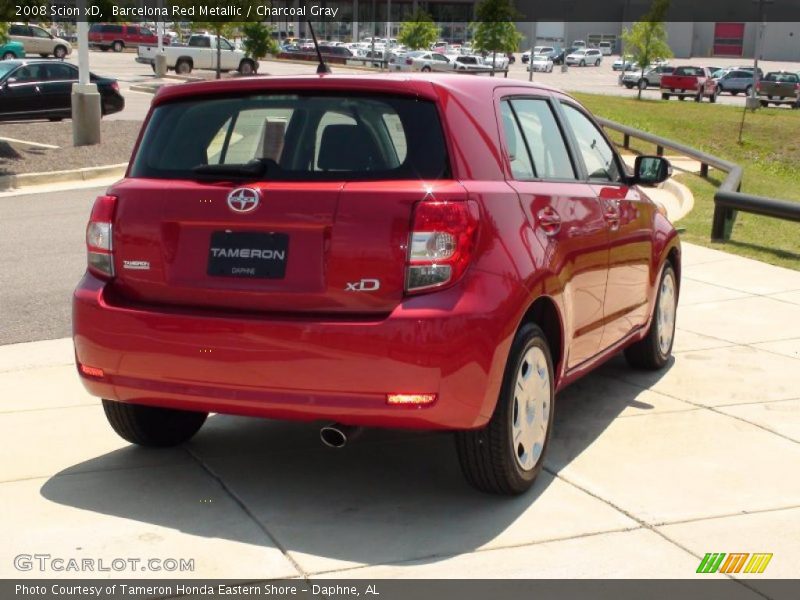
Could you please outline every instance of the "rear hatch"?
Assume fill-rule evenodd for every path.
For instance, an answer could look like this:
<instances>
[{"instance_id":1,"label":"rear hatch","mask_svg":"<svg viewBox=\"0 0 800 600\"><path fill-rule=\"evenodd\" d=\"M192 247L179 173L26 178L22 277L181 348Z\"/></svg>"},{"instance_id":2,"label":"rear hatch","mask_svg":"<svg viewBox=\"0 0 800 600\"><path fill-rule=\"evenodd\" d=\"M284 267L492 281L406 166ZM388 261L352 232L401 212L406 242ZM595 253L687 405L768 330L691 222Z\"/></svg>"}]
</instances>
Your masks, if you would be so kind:
<instances>
[{"instance_id":1,"label":"rear hatch","mask_svg":"<svg viewBox=\"0 0 800 600\"><path fill-rule=\"evenodd\" d=\"M117 198L113 234L115 277L111 287L116 294L136 302L246 311L387 313L402 300L409 229L414 205L423 199L464 200L464 188L450 178L446 149L436 106L431 102L408 97L303 93L193 99L156 106L131 167L130 175L109 192Z\"/></svg>"}]
</instances>

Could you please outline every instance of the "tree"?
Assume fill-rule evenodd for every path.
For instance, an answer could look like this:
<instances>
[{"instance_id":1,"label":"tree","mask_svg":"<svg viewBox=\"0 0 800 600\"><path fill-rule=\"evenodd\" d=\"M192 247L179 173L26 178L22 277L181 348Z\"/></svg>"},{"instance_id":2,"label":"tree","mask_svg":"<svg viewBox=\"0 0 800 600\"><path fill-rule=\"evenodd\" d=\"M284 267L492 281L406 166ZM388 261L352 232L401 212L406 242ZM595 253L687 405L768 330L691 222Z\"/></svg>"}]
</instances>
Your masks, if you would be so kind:
<instances>
[{"instance_id":1,"label":"tree","mask_svg":"<svg viewBox=\"0 0 800 600\"><path fill-rule=\"evenodd\" d=\"M7 39L8 23L4 21L0 21L0 43L5 43Z\"/></svg>"},{"instance_id":2,"label":"tree","mask_svg":"<svg viewBox=\"0 0 800 600\"><path fill-rule=\"evenodd\" d=\"M243 45L245 50L249 56L257 60L264 57L268 54L277 54L278 50L278 45L272 38L270 29L261 22L248 22L243 25L242 30L245 37Z\"/></svg>"},{"instance_id":3,"label":"tree","mask_svg":"<svg viewBox=\"0 0 800 600\"><path fill-rule=\"evenodd\" d=\"M495 65L495 56L497 52L508 53L517 51L522 38L514 23L520 16L510 0L483 0L476 8L477 22L470 24L474 36L473 45L479 52L492 53L492 64Z\"/></svg>"},{"instance_id":4,"label":"tree","mask_svg":"<svg viewBox=\"0 0 800 600\"><path fill-rule=\"evenodd\" d=\"M643 79L645 69L657 58L668 58L674 56L667 42L667 34L664 21L669 8L670 0L654 0L648 13L644 15L643 21L635 22L630 29L626 29L622 35L623 40L626 51L630 53L641 69L641 79ZM642 88L640 84L637 98L641 100Z\"/></svg>"},{"instance_id":5,"label":"tree","mask_svg":"<svg viewBox=\"0 0 800 600\"><path fill-rule=\"evenodd\" d=\"M417 10L408 21L403 22L398 37L398 42L412 50L423 49L427 49L439 38L439 30L433 21L432 17L427 13L423 11Z\"/></svg>"}]
</instances>

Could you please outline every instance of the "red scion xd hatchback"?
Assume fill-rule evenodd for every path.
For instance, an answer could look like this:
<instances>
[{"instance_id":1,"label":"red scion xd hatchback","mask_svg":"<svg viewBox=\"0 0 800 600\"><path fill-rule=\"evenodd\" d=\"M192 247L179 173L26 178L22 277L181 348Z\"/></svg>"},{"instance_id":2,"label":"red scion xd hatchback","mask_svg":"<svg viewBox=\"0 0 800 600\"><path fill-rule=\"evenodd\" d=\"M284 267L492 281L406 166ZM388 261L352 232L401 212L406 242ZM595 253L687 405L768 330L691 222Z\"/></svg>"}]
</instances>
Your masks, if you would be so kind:
<instances>
[{"instance_id":1,"label":"red scion xd hatchback","mask_svg":"<svg viewBox=\"0 0 800 600\"><path fill-rule=\"evenodd\" d=\"M74 341L78 371L88 391L102 399L110 425L127 441L148 446L179 445L197 432L210 412L282 419L327 421L320 434L328 445L341 446L356 427L454 430L460 464L469 482L481 490L512 495L528 488L541 469L552 427L555 393L623 349L632 366L662 368L671 356L680 272L680 246L676 231L639 185L655 185L670 176L669 164L659 157L640 157L630 173L595 120L572 98L552 88L494 78L423 74L419 76L320 76L235 80L169 86L156 95L125 177L95 201L87 230L88 270L74 293Z\"/></svg>"}]
</instances>

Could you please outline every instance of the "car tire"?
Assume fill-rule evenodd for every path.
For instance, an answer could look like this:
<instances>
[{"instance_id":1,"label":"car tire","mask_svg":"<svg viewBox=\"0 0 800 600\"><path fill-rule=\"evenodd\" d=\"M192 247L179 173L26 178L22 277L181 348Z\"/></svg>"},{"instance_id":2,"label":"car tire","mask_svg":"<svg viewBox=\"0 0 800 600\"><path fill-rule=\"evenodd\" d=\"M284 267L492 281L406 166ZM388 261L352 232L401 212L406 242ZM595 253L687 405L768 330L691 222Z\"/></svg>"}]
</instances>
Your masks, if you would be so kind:
<instances>
[{"instance_id":1,"label":"car tire","mask_svg":"<svg viewBox=\"0 0 800 600\"><path fill-rule=\"evenodd\" d=\"M637 342L625 349L624 354L629 365L637 369L654 370L663 368L670 359L674 340L676 316L678 297L678 284L674 269L671 263L667 260L662 271L652 319L646 336L641 341Z\"/></svg>"},{"instance_id":2,"label":"car tire","mask_svg":"<svg viewBox=\"0 0 800 600\"><path fill-rule=\"evenodd\" d=\"M633 89L634 85L631 83L625 83L624 86L628 89Z\"/></svg>"},{"instance_id":3,"label":"car tire","mask_svg":"<svg viewBox=\"0 0 800 600\"><path fill-rule=\"evenodd\" d=\"M48 117L48 120L51 122L60 122L64 120L64 117Z\"/></svg>"},{"instance_id":4,"label":"car tire","mask_svg":"<svg viewBox=\"0 0 800 600\"><path fill-rule=\"evenodd\" d=\"M678 95L677 98L678 96L679 101L684 101L686 97L682 95Z\"/></svg>"},{"instance_id":5,"label":"car tire","mask_svg":"<svg viewBox=\"0 0 800 600\"><path fill-rule=\"evenodd\" d=\"M715 90L711 95L708 100L712 103L716 103L717 99L719 95L719 91L717 90Z\"/></svg>"},{"instance_id":6,"label":"car tire","mask_svg":"<svg viewBox=\"0 0 800 600\"><path fill-rule=\"evenodd\" d=\"M637 82L638 89L643 90L647 89L649 83L647 79L640 79L638 83Z\"/></svg>"},{"instance_id":7,"label":"car tire","mask_svg":"<svg viewBox=\"0 0 800 600\"><path fill-rule=\"evenodd\" d=\"M530 323L522 326L515 336L509 355L498 400L492 417L484 428L477 430L456 432L456 446L460 464L465 477L472 486L483 492L515 496L529 489L542 468L547 447L551 435L554 409L554 372L551 354L545 334L538 325ZM524 393L524 402L518 397L520 388Z\"/></svg>"},{"instance_id":8,"label":"car tire","mask_svg":"<svg viewBox=\"0 0 800 600\"><path fill-rule=\"evenodd\" d=\"M241 75L246 76L250 76L256 74L256 68L255 64L252 60L248 59L243 59L240 64L238 71Z\"/></svg>"},{"instance_id":9,"label":"car tire","mask_svg":"<svg viewBox=\"0 0 800 600\"><path fill-rule=\"evenodd\" d=\"M178 445L188 440L201 428L207 417L207 413L125 403L103 399L102 403L107 420L116 433L127 441L141 446L156 447L166 447Z\"/></svg>"},{"instance_id":10,"label":"car tire","mask_svg":"<svg viewBox=\"0 0 800 600\"><path fill-rule=\"evenodd\" d=\"M598 59L595 63L594 67L599 67L601 63L601 59Z\"/></svg>"},{"instance_id":11,"label":"car tire","mask_svg":"<svg viewBox=\"0 0 800 600\"><path fill-rule=\"evenodd\" d=\"M53 54L55 58L64 60L63 59L67 56L67 49L63 45L59 45L54 48L54 50Z\"/></svg>"},{"instance_id":12,"label":"car tire","mask_svg":"<svg viewBox=\"0 0 800 600\"><path fill-rule=\"evenodd\" d=\"M662 93L661 95L661 99L664 100L669 100L671 96L667 93Z\"/></svg>"},{"instance_id":13,"label":"car tire","mask_svg":"<svg viewBox=\"0 0 800 600\"><path fill-rule=\"evenodd\" d=\"M181 59L176 63L175 70L176 73L182 75L186 75L190 74L192 70L192 66L191 62L185 59Z\"/></svg>"},{"instance_id":14,"label":"car tire","mask_svg":"<svg viewBox=\"0 0 800 600\"><path fill-rule=\"evenodd\" d=\"M694 96L694 101L698 103L702 102L703 94L701 90L697 95Z\"/></svg>"},{"instance_id":15,"label":"car tire","mask_svg":"<svg viewBox=\"0 0 800 600\"><path fill-rule=\"evenodd\" d=\"M39 53L39 56L42 58L47 58L49 55L49 53Z\"/></svg>"},{"instance_id":16,"label":"car tire","mask_svg":"<svg viewBox=\"0 0 800 600\"><path fill-rule=\"evenodd\" d=\"M12 60L16 59L16 55L12 52L7 52L2 55L2 60Z\"/></svg>"},{"instance_id":17,"label":"car tire","mask_svg":"<svg viewBox=\"0 0 800 600\"><path fill-rule=\"evenodd\" d=\"M767 107L769 106L769 102L765 100L761 100L760 103L761 106L766 108Z\"/></svg>"},{"instance_id":18,"label":"car tire","mask_svg":"<svg viewBox=\"0 0 800 600\"><path fill-rule=\"evenodd\" d=\"M584 67L586 66L586 64L585 60L581 60L579 64L579 66Z\"/></svg>"},{"instance_id":19,"label":"car tire","mask_svg":"<svg viewBox=\"0 0 800 600\"><path fill-rule=\"evenodd\" d=\"M745 88L744 93L748 98L751 95L752 91L752 85L749 85Z\"/></svg>"},{"instance_id":20,"label":"car tire","mask_svg":"<svg viewBox=\"0 0 800 600\"><path fill-rule=\"evenodd\" d=\"M424 66L421 68L421 72L430 72L431 70L432 69L428 66Z\"/></svg>"},{"instance_id":21,"label":"car tire","mask_svg":"<svg viewBox=\"0 0 800 600\"><path fill-rule=\"evenodd\" d=\"M112 45L112 50L117 53L122 52L124 48L124 46L123 42L119 41L115 41Z\"/></svg>"}]
</instances>

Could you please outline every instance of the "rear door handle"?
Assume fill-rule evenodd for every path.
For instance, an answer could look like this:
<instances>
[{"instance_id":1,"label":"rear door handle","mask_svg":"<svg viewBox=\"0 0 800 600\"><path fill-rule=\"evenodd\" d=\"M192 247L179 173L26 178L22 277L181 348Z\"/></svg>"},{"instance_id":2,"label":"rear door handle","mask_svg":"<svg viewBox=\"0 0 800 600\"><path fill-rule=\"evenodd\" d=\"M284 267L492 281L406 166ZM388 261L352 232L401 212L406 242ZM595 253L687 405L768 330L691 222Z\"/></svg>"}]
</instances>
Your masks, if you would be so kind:
<instances>
[{"instance_id":1,"label":"rear door handle","mask_svg":"<svg viewBox=\"0 0 800 600\"><path fill-rule=\"evenodd\" d=\"M537 213L537 217L539 225L542 230L546 235L551 236L555 235L560 232L561 224L561 219L559 214L553 209L548 207L541 210Z\"/></svg>"}]
</instances>

